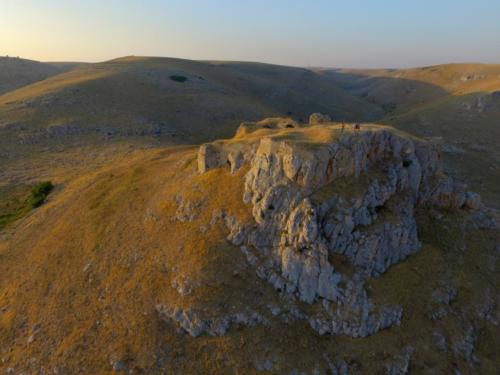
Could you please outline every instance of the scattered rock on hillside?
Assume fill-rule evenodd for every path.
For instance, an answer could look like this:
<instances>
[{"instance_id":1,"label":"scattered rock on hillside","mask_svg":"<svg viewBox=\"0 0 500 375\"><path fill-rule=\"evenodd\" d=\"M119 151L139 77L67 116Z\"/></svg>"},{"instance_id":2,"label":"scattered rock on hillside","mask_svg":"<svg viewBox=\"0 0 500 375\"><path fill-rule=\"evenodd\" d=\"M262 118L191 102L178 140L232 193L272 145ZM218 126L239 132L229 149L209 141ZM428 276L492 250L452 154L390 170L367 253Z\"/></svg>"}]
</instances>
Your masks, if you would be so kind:
<instances>
[{"instance_id":1,"label":"scattered rock on hillside","mask_svg":"<svg viewBox=\"0 0 500 375\"><path fill-rule=\"evenodd\" d=\"M328 365L330 372L334 375L350 375L349 366L343 359L333 360L324 355L324 357Z\"/></svg>"},{"instance_id":2,"label":"scattered rock on hillside","mask_svg":"<svg viewBox=\"0 0 500 375\"><path fill-rule=\"evenodd\" d=\"M483 319L492 324L496 326L500 324L500 310L498 304L498 294L496 297L493 292L488 288L485 292L482 302L476 307L477 316L481 319Z\"/></svg>"},{"instance_id":3,"label":"scattered rock on hillside","mask_svg":"<svg viewBox=\"0 0 500 375\"><path fill-rule=\"evenodd\" d=\"M162 304L157 304L156 309L161 318L168 322L174 322L184 331L195 338L203 334L208 334L212 336L221 336L227 333L231 326L235 325L248 326L254 326L258 324L268 324L267 318L254 311L248 311L217 317L205 317L203 311L187 310L177 307L172 308Z\"/></svg>"},{"instance_id":4,"label":"scattered rock on hillside","mask_svg":"<svg viewBox=\"0 0 500 375\"><path fill-rule=\"evenodd\" d=\"M443 334L441 332L437 331L435 331L432 336L433 342L437 349L442 350L440 351L447 352L448 350L448 346L447 341Z\"/></svg>"},{"instance_id":5,"label":"scattered rock on hillside","mask_svg":"<svg viewBox=\"0 0 500 375\"><path fill-rule=\"evenodd\" d=\"M410 363L412 355L415 350L411 347L405 347L403 351L394 358L394 360L386 365L386 375L404 375L409 373L410 369Z\"/></svg>"},{"instance_id":6,"label":"scattered rock on hillside","mask_svg":"<svg viewBox=\"0 0 500 375\"><path fill-rule=\"evenodd\" d=\"M476 329L472 326L468 326L460 336L453 341L452 346L453 352L456 356L464 359L469 362L474 362L478 359L474 356L475 346L477 339L477 334Z\"/></svg>"},{"instance_id":7,"label":"scattered rock on hillside","mask_svg":"<svg viewBox=\"0 0 500 375\"><path fill-rule=\"evenodd\" d=\"M185 199L180 195L176 195L175 200L177 207L176 213L174 219L183 222L189 221L188 222L192 221L196 218L198 214L198 209L201 203L197 202L193 203L193 202Z\"/></svg>"}]
</instances>

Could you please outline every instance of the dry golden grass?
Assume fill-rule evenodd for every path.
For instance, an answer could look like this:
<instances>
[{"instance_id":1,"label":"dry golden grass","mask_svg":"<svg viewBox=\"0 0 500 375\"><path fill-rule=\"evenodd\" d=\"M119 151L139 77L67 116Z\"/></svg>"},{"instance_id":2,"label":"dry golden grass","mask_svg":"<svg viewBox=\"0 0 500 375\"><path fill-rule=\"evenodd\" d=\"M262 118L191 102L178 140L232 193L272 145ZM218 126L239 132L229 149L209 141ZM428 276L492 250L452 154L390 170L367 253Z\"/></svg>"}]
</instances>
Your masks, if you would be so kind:
<instances>
[{"instance_id":1,"label":"dry golden grass","mask_svg":"<svg viewBox=\"0 0 500 375\"><path fill-rule=\"evenodd\" d=\"M158 350L158 341L185 340L174 331L166 332L154 309L157 303L212 309L214 314L226 303L231 311L246 306L267 289L270 296L274 294L268 286L257 280L255 275L244 267L243 256L238 249L227 244L221 222L202 234L199 226L209 223L214 209L223 209L242 220L251 218L247 208L241 204L241 176L230 176L226 171L218 170L199 177L195 172L195 150L150 151L113 166L78 177L50 197L49 201L17 226L8 240L1 244L1 287L0 303L2 307L0 339L11 363L23 363L26 355L37 357L46 368L57 364L66 366L70 372L108 373L113 354L126 359L131 356L135 367L155 368L155 357ZM176 210L175 197L179 194L192 201L201 202L199 218L192 222L176 222L172 220ZM181 299L171 285L174 278L190 278L200 286L187 299ZM39 337L27 347L29 331L36 323L41 325ZM220 342L223 348L226 339L204 339L185 345L197 347L207 341ZM177 366L192 368L212 368L210 362L184 365L181 361ZM242 268L240 277L232 273L237 265Z\"/></svg>"},{"instance_id":2,"label":"dry golden grass","mask_svg":"<svg viewBox=\"0 0 500 375\"><path fill-rule=\"evenodd\" d=\"M0 97L0 105L13 104L20 101L25 101L37 97L60 91L72 86L79 85L90 81L99 79L110 75L113 72L104 70L80 68L80 69L51 77L43 81L37 82L14 91L8 92Z\"/></svg>"},{"instance_id":3,"label":"dry golden grass","mask_svg":"<svg viewBox=\"0 0 500 375\"><path fill-rule=\"evenodd\" d=\"M59 74L65 71L67 67L53 65L25 59L0 56L0 95L18 88L47 78L54 75Z\"/></svg>"}]
</instances>

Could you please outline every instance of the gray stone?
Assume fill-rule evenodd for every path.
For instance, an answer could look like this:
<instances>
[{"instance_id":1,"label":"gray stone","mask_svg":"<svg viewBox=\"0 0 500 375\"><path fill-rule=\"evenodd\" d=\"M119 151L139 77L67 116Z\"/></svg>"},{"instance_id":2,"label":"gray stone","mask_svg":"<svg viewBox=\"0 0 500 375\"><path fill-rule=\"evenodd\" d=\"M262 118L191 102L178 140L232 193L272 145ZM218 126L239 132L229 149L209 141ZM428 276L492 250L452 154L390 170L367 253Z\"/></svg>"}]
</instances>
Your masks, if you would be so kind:
<instances>
[{"instance_id":1,"label":"gray stone","mask_svg":"<svg viewBox=\"0 0 500 375\"><path fill-rule=\"evenodd\" d=\"M173 219L181 222L189 222L194 220L198 216L199 210L200 202L193 202L185 199L180 195L176 195L175 200L177 207L176 213Z\"/></svg>"},{"instance_id":2,"label":"gray stone","mask_svg":"<svg viewBox=\"0 0 500 375\"><path fill-rule=\"evenodd\" d=\"M440 350L444 352L447 352L448 348L447 340L446 339L443 335L443 334L437 331L434 331L432 337L434 345Z\"/></svg>"},{"instance_id":3,"label":"gray stone","mask_svg":"<svg viewBox=\"0 0 500 375\"><path fill-rule=\"evenodd\" d=\"M466 192L465 199L465 207L472 210L477 210L481 208L481 199L480 195L474 192Z\"/></svg>"},{"instance_id":4,"label":"gray stone","mask_svg":"<svg viewBox=\"0 0 500 375\"><path fill-rule=\"evenodd\" d=\"M157 304L156 309L160 317L166 321L171 321L178 325L180 328L191 336L197 337L203 334L208 334L212 336L224 336L233 325L252 326L259 324L269 325L268 319L256 312L249 311L223 316L205 316L201 311L189 310L185 310L179 307L169 307L163 304Z\"/></svg>"},{"instance_id":5,"label":"gray stone","mask_svg":"<svg viewBox=\"0 0 500 375\"><path fill-rule=\"evenodd\" d=\"M473 326L469 326L462 333L458 338L454 340L452 345L453 353L457 356L462 358L470 362L476 362L476 357L474 356L475 346L477 338L477 334L475 329Z\"/></svg>"},{"instance_id":6,"label":"gray stone","mask_svg":"<svg viewBox=\"0 0 500 375\"><path fill-rule=\"evenodd\" d=\"M119 360L115 362L114 362L112 367L113 371L118 372L125 371L126 367L124 362L120 360Z\"/></svg>"},{"instance_id":7,"label":"gray stone","mask_svg":"<svg viewBox=\"0 0 500 375\"><path fill-rule=\"evenodd\" d=\"M412 355L415 350L411 347L406 347L403 351L394 358L394 360L386 365L386 375L404 375L409 373L410 369L410 363Z\"/></svg>"}]
</instances>

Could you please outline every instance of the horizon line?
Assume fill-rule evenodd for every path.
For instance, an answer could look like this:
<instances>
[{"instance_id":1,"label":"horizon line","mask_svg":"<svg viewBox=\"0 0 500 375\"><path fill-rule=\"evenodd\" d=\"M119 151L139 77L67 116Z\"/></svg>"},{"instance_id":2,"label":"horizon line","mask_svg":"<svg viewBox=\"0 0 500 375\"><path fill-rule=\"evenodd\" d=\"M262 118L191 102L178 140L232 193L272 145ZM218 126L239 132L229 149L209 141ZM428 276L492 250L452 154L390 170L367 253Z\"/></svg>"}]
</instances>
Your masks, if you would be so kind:
<instances>
[{"instance_id":1,"label":"horizon line","mask_svg":"<svg viewBox=\"0 0 500 375\"><path fill-rule=\"evenodd\" d=\"M1 57L15 58L48 64L61 63L99 64L108 63L112 61L132 57L154 59L152 58L179 60L201 62L239 63L250 63L268 65L297 68L333 70L337 69L340 70L406 70L430 67L453 65L500 65L500 62L452 62L436 63L424 65L413 65L405 67L383 67L379 66L375 67L336 66L316 65L297 65L282 63L278 63L254 60L230 59L222 59L212 58L196 59L172 56L154 55L136 55L132 54L115 57L103 60L66 60L62 59L50 60L43 60L35 58L18 56L6 54L0 56Z\"/></svg>"}]
</instances>

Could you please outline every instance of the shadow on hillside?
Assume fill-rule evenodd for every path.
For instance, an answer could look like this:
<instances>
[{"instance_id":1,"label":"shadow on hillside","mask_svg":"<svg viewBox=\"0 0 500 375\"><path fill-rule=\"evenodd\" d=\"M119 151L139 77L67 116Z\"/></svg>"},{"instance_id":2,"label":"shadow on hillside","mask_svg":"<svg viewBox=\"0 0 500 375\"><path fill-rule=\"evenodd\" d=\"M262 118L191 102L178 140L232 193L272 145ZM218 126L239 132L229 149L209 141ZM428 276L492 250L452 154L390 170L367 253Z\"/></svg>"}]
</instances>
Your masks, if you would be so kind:
<instances>
[{"instance_id":1,"label":"shadow on hillside","mask_svg":"<svg viewBox=\"0 0 500 375\"><path fill-rule=\"evenodd\" d=\"M470 189L479 192L488 205L499 209L500 191L498 180L500 153L497 145L500 138L500 128L497 123L500 116L500 91L488 92L474 92L457 96L436 85L411 79L380 76L336 70L319 71L326 79L357 97L383 108L385 114L374 122L387 124L424 138L431 138L440 143L447 172L468 184Z\"/></svg>"},{"instance_id":2,"label":"shadow on hillside","mask_svg":"<svg viewBox=\"0 0 500 375\"><path fill-rule=\"evenodd\" d=\"M407 109L411 106L422 104L428 101L446 97L451 93L439 86L425 82L399 77L398 78L357 73L345 72L337 69L318 71L329 82L345 90L349 93L363 100L380 107L384 113L383 117L396 112Z\"/></svg>"}]
</instances>

